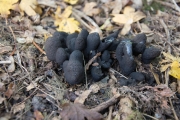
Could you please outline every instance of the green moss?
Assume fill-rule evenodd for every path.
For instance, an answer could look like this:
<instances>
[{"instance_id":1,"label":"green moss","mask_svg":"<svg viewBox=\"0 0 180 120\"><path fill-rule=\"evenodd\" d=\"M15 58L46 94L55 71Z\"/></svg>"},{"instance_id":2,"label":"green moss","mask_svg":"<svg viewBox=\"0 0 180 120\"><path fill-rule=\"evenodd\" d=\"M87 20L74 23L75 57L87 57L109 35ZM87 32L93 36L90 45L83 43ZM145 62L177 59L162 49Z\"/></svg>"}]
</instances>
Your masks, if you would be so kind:
<instances>
[{"instance_id":1,"label":"green moss","mask_svg":"<svg viewBox=\"0 0 180 120\"><path fill-rule=\"evenodd\" d=\"M142 112L141 114L138 110L134 110L136 111L133 111L131 115L129 116L127 120L143 120L143 117Z\"/></svg>"},{"instance_id":2,"label":"green moss","mask_svg":"<svg viewBox=\"0 0 180 120\"><path fill-rule=\"evenodd\" d=\"M145 10L155 13L159 10L164 11L165 9L165 7L159 3L155 1L154 1L149 5L148 6L147 0L143 0L143 10Z\"/></svg>"}]
</instances>

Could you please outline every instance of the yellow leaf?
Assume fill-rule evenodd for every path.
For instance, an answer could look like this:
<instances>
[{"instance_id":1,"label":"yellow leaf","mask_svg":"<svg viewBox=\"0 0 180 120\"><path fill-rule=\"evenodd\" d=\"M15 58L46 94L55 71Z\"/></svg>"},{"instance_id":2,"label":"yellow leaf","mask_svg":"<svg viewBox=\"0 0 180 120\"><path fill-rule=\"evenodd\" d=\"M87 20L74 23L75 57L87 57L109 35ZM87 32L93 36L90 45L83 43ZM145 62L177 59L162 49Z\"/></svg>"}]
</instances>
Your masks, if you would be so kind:
<instances>
[{"instance_id":1,"label":"yellow leaf","mask_svg":"<svg viewBox=\"0 0 180 120\"><path fill-rule=\"evenodd\" d=\"M79 1L77 0L65 0L63 1L73 5L77 3Z\"/></svg>"},{"instance_id":2,"label":"yellow leaf","mask_svg":"<svg viewBox=\"0 0 180 120\"><path fill-rule=\"evenodd\" d=\"M72 11L72 6L68 6L65 10L61 15L62 18L67 18L71 15Z\"/></svg>"},{"instance_id":3,"label":"yellow leaf","mask_svg":"<svg viewBox=\"0 0 180 120\"><path fill-rule=\"evenodd\" d=\"M178 79L180 79L180 63L177 61L173 61L173 63L171 65L171 70L169 71L169 75L170 75Z\"/></svg>"},{"instance_id":4,"label":"yellow leaf","mask_svg":"<svg viewBox=\"0 0 180 120\"><path fill-rule=\"evenodd\" d=\"M0 0L0 15L3 17L8 17L6 16L10 14L10 11L8 10L12 9L14 3L18 2L18 0Z\"/></svg>"},{"instance_id":5,"label":"yellow leaf","mask_svg":"<svg viewBox=\"0 0 180 120\"><path fill-rule=\"evenodd\" d=\"M36 0L21 0L20 4L19 5L21 10L25 12L28 16L32 16L36 15L36 9L37 11L37 12L41 12L40 8L41 9L42 8L38 7L38 4Z\"/></svg>"},{"instance_id":6,"label":"yellow leaf","mask_svg":"<svg viewBox=\"0 0 180 120\"><path fill-rule=\"evenodd\" d=\"M176 60L176 57L175 57L169 53L167 53L163 52L163 54L166 58L167 59Z\"/></svg>"},{"instance_id":7,"label":"yellow leaf","mask_svg":"<svg viewBox=\"0 0 180 120\"><path fill-rule=\"evenodd\" d=\"M68 19L64 19L59 23L55 23L59 25L59 28L56 30L61 31L63 31L69 33L73 33L77 31L78 32L80 32L80 28L77 26L79 26L79 22L77 21L73 18L66 18Z\"/></svg>"},{"instance_id":8,"label":"yellow leaf","mask_svg":"<svg viewBox=\"0 0 180 120\"><path fill-rule=\"evenodd\" d=\"M60 7L58 7L55 13L55 22L54 24L59 27L56 29L59 31L63 31L69 33L73 33L77 31L78 32L80 32L79 24L80 25L78 21L77 21L73 18L69 18L70 14L71 16L72 10L72 6L70 6L66 8L62 14L57 12L61 12L61 11Z\"/></svg>"}]
</instances>

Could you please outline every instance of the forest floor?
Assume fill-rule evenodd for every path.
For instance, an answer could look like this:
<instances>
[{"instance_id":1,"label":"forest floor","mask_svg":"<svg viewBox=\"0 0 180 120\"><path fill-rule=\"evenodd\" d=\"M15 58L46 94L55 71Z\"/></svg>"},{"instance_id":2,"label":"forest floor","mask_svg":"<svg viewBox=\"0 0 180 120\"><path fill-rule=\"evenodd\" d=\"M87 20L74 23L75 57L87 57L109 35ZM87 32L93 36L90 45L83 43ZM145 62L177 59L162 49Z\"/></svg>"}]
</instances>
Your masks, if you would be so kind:
<instances>
[{"instance_id":1,"label":"forest floor","mask_svg":"<svg viewBox=\"0 0 180 120\"><path fill-rule=\"evenodd\" d=\"M99 0L96 2L85 0L79 0L73 5L64 1L45 1L37 0L37 4L32 8L37 15L29 15L30 10L22 10L21 12L12 10L8 17L0 17L0 107L0 120L7 120L11 119L22 120L84 120L99 120L103 119L110 120L139 120L144 119L151 120L176 120L180 119L180 59L180 12L179 3L175 3L167 0L155 2L152 0L151 3L143 2L143 4L129 0L124 1L124 3L119 0ZM48 60L44 48L45 41L49 37L57 30L72 33L76 31L80 31L78 27L87 29L90 33L94 32L98 32L101 39L106 37L110 34L119 29L121 30L117 39L133 39L138 33L144 33L147 37L146 46L153 46L161 50L161 54L149 64L142 63L140 59L141 55L134 58L137 64L136 71L145 73L149 75L151 79L151 85L148 80L132 85L121 86L120 78L129 78L129 76L124 76L119 68L118 62L115 56L115 51L110 52L113 60L111 68L107 70L103 70L104 76L99 82L93 82L89 70L86 71L86 79L83 83L76 85L70 85L66 82L62 68L54 62ZM132 14L126 14L122 11L129 6L131 6ZM64 11L68 6L72 6L70 13ZM36 11L34 9L35 6L41 9ZM76 18L70 22L70 17ZM78 26L74 20L79 21ZM62 23L63 19L67 22ZM116 18L121 20L117 22ZM62 28L56 26L58 25L62 26ZM138 11L143 13L135 13ZM27 2L27 9L29 4Z\"/></svg>"}]
</instances>

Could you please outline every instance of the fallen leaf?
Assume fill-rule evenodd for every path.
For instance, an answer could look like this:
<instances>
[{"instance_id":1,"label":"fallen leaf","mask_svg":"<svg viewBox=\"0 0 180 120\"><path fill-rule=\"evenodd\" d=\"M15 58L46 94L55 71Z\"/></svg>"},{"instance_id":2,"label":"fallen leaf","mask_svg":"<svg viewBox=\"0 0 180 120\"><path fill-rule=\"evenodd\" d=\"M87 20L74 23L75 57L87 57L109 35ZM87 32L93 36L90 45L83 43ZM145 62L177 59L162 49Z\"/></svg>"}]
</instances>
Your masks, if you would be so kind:
<instances>
[{"instance_id":1,"label":"fallen leaf","mask_svg":"<svg viewBox=\"0 0 180 120\"><path fill-rule=\"evenodd\" d=\"M19 43L24 44L22 43L26 43L26 39L25 38L21 38L17 37L16 39L18 42Z\"/></svg>"},{"instance_id":2,"label":"fallen leaf","mask_svg":"<svg viewBox=\"0 0 180 120\"><path fill-rule=\"evenodd\" d=\"M34 28L37 32L39 35L49 34L49 32L47 30L43 29L43 27L39 25L40 26L34 26Z\"/></svg>"},{"instance_id":3,"label":"fallen leaf","mask_svg":"<svg viewBox=\"0 0 180 120\"><path fill-rule=\"evenodd\" d=\"M39 7L37 1L35 0L21 0L20 4L19 5L21 10L25 12L28 16L32 16L36 15L36 12L39 12L41 8Z\"/></svg>"},{"instance_id":4,"label":"fallen leaf","mask_svg":"<svg viewBox=\"0 0 180 120\"><path fill-rule=\"evenodd\" d=\"M24 102L20 104L17 104L13 105L12 110L14 114L24 109L25 107L25 103Z\"/></svg>"},{"instance_id":5,"label":"fallen leaf","mask_svg":"<svg viewBox=\"0 0 180 120\"><path fill-rule=\"evenodd\" d=\"M159 85L160 84L159 75L158 74L154 72L152 64L150 64L150 70L152 73L155 79L157 84Z\"/></svg>"},{"instance_id":6,"label":"fallen leaf","mask_svg":"<svg viewBox=\"0 0 180 120\"><path fill-rule=\"evenodd\" d=\"M85 108L85 106L81 104L77 103L75 104L69 103L67 103L63 105L62 110L60 113L61 116L63 120L102 120L103 118L103 116L99 113L95 111Z\"/></svg>"},{"instance_id":7,"label":"fallen leaf","mask_svg":"<svg viewBox=\"0 0 180 120\"><path fill-rule=\"evenodd\" d=\"M133 7L127 6L124 8L123 14L112 14L114 17L112 19L115 23L122 24L124 24L124 26L121 33L123 35L127 34L131 28L131 24L140 20L143 18L147 17L146 16L143 12L139 11L135 11L135 9Z\"/></svg>"},{"instance_id":8,"label":"fallen leaf","mask_svg":"<svg viewBox=\"0 0 180 120\"><path fill-rule=\"evenodd\" d=\"M27 92L28 91L36 87L37 85L37 83L33 81L26 87Z\"/></svg>"},{"instance_id":9,"label":"fallen leaf","mask_svg":"<svg viewBox=\"0 0 180 120\"><path fill-rule=\"evenodd\" d=\"M141 28L141 32L146 33L152 33L152 32L148 26L146 24L142 23L140 24Z\"/></svg>"},{"instance_id":10,"label":"fallen leaf","mask_svg":"<svg viewBox=\"0 0 180 120\"><path fill-rule=\"evenodd\" d=\"M179 57L175 57L169 53L167 53L163 52L163 54L165 58L166 59L164 59L160 62L161 66L160 70L162 71L160 72L163 72L168 68L170 67L169 75L170 75L178 79L179 81L180 79L180 58Z\"/></svg>"},{"instance_id":11,"label":"fallen leaf","mask_svg":"<svg viewBox=\"0 0 180 120\"><path fill-rule=\"evenodd\" d=\"M0 96L0 104L2 104L2 103L6 98Z\"/></svg>"},{"instance_id":12,"label":"fallen leaf","mask_svg":"<svg viewBox=\"0 0 180 120\"><path fill-rule=\"evenodd\" d=\"M0 54L7 53L7 52L12 51L12 47L10 46L0 46Z\"/></svg>"},{"instance_id":13,"label":"fallen leaf","mask_svg":"<svg viewBox=\"0 0 180 120\"><path fill-rule=\"evenodd\" d=\"M15 69L15 65L13 56L9 56L8 60L12 61L11 62L10 66L9 64L7 71L8 69L8 72L13 72Z\"/></svg>"},{"instance_id":14,"label":"fallen leaf","mask_svg":"<svg viewBox=\"0 0 180 120\"><path fill-rule=\"evenodd\" d=\"M178 79L179 81L180 77L180 63L177 61L173 61L172 65L171 63L171 68L169 72L169 76L170 75Z\"/></svg>"},{"instance_id":15,"label":"fallen leaf","mask_svg":"<svg viewBox=\"0 0 180 120\"><path fill-rule=\"evenodd\" d=\"M153 90L157 93L156 94L161 96L164 97L170 97L174 95L176 93L172 91L167 85L163 84L159 85L158 85L154 87L153 86Z\"/></svg>"},{"instance_id":16,"label":"fallen leaf","mask_svg":"<svg viewBox=\"0 0 180 120\"><path fill-rule=\"evenodd\" d=\"M58 7L55 13L55 22L54 24L59 27L56 29L59 31L63 31L69 33L73 33L77 31L78 32L80 32L79 24L80 25L78 21L77 21L73 18L69 18L70 14L71 16L72 10L72 6L68 6L64 11L65 12L61 13L61 9L62 8Z\"/></svg>"},{"instance_id":17,"label":"fallen leaf","mask_svg":"<svg viewBox=\"0 0 180 120\"><path fill-rule=\"evenodd\" d=\"M100 86L97 84L93 84L89 87L89 91L90 90L94 93L98 93L99 89L100 91Z\"/></svg>"},{"instance_id":18,"label":"fallen leaf","mask_svg":"<svg viewBox=\"0 0 180 120\"><path fill-rule=\"evenodd\" d=\"M37 120L43 120L44 118L44 117L40 111L36 110L34 112L34 116L36 119Z\"/></svg>"},{"instance_id":19,"label":"fallen leaf","mask_svg":"<svg viewBox=\"0 0 180 120\"><path fill-rule=\"evenodd\" d=\"M79 1L77 0L65 0L63 1L73 5L77 3Z\"/></svg>"},{"instance_id":20,"label":"fallen leaf","mask_svg":"<svg viewBox=\"0 0 180 120\"><path fill-rule=\"evenodd\" d=\"M5 89L4 83L0 82L0 92L3 92Z\"/></svg>"},{"instance_id":21,"label":"fallen leaf","mask_svg":"<svg viewBox=\"0 0 180 120\"><path fill-rule=\"evenodd\" d=\"M78 26L80 25L78 21L77 21L73 18L69 18L62 20L60 23L56 22L56 25L60 27L56 30L61 31L63 31L69 33L73 33L77 31L80 32L80 28Z\"/></svg>"},{"instance_id":22,"label":"fallen leaf","mask_svg":"<svg viewBox=\"0 0 180 120\"><path fill-rule=\"evenodd\" d=\"M85 91L81 92L83 93L77 93L77 92L75 93L79 96L75 99L74 103L79 103L83 104L84 103L86 99L92 91L93 90L87 90Z\"/></svg>"},{"instance_id":23,"label":"fallen leaf","mask_svg":"<svg viewBox=\"0 0 180 120\"><path fill-rule=\"evenodd\" d=\"M6 92L4 93L6 97L7 96L9 98L10 98L14 91L15 87L15 85L11 82L8 86L8 88Z\"/></svg>"},{"instance_id":24,"label":"fallen leaf","mask_svg":"<svg viewBox=\"0 0 180 120\"><path fill-rule=\"evenodd\" d=\"M58 7L57 6L54 0L37 0L38 4L39 4L52 7L54 8Z\"/></svg>"},{"instance_id":25,"label":"fallen leaf","mask_svg":"<svg viewBox=\"0 0 180 120\"><path fill-rule=\"evenodd\" d=\"M100 13L100 9L98 8L94 8L98 5L97 4L96 2L88 2L90 3L86 3L84 9L83 7L83 11L86 15L91 16L96 15Z\"/></svg>"},{"instance_id":26,"label":"fallen leaf","mask_svg":"<svg viewBox=\"0 0 180 120\"><path fill-rule=\"evenodd\" d=\"M18 2L18 0L1 0L0 3L0 15L3 17L8 17L6 16L10 14L10 11L8 10L12 9L13 5L13 4Z\"/></svg>"}]
</instances>

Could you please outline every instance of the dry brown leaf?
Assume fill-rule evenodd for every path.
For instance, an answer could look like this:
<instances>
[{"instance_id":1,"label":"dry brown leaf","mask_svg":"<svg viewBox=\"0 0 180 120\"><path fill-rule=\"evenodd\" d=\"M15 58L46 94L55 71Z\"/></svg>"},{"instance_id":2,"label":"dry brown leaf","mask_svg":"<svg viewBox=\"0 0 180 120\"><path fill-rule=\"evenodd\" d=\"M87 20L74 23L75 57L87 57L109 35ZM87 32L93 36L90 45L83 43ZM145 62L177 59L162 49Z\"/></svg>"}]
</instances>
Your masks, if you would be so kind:
<instances>
[{"instance_id":1,"label":"dry brown leaf","mask_svg":"<svg viewBox=\"0 0 180 120\"><path fill-rule=\"evenodd\" d=\"M76 94L79 96L75 99L74 103L79 103L83 104L84 103L86 99L92 91L93 90L87 90L85 91L81 92L83 93L78 92L80 93L76 92Z\"/></svg>"},{"instance_id":2,"label":"dry brown leaf","mask_svg":"<svg viewBox=\"0 0 180 120\"><path fill-rule=\"evenodd\" d=\"M90 120L102 120L103 118L103 116L99 113L95 111L93 111L89 109L85 108L85 106L83 105L78 103L74 104L70 103L65 103L67 104L64 104L61 112L60 113L61 116L63 120L85 120L83 119Z\"/></svg>"},{"instance_id":3,"label":"dry brown leaf","mask_svg":"<svg viewBox=\"0 0 180 120\"><path fill-rule=\"evenodd\" d=\"M44 117L40 111L36 110L34 112L34 116L36 119L37 120L43 120L44 118Z\"/></svg>"},{"instance_id":4,"label":"dry brown leaf","mask_svg":"<svg viewBox=\"0 0 180 120\"><path fill-rule=\"evenodd\" d=\"M24 109L25 107L25 103L24 102L20 104L17 104L13 105L12 110L14 114Z\"/></svg>"},{"instance_id":5,"label":"dry brown leaf","mask_svg":"<svg viewBox=\"0 0 180 120\"><path fill-rule=\"evenodd\" d=\"M9 72L13 72L15 69L15 65L13 56L9 56L9 58L8 58L11 62L11 63L8 67L7 71Z\"/></svg>"},{"instance_id":6,"label":"dry brown leaf","mask_svg":"<svg viewBox=\"0 0 180 120\"><path fill-rule=\"evenodd\" d=\"M100 51L99 53L96 54L93 58L89 60L87 64L85 66L86 70L88 70L90 65L92 64L94 60L96 60L97 57L101 55Z\"/></svg>"},{"instance_id":7,"label":"dry brown leaf","mask_svg":"<svg viewBox=\"0 0 180 120\"><path fill-rule=\"evenodd\" d=\"M37 85L37 83L33 81L26 87L27 92L28 91L36 87Z\"/></svg>"},{"instance_id":8,"label":"dry brown leaf","mask_svg":"<svg viewBox=\"0 0 180 120\"><path fill-rule=\"evenodd\" d=\"M127 34L129 31L131 27L130 25L134 22L136 22L142 19L143 18L147 17L146 16L143 12L139 11L135 11L135 9L133 7L127 6L124 8L123 14L112 14L114 17L112 19L115 23L122 24L124 24L124 27L121 33L123 35Z\"/></svg>"},{"instance_id":9,"label":"dry brown leaf","mask_svg":"<svg viewBox=\"0 0 180 120\"><path fill-rule=\"evenodd\" d=\"M171 65L171 63L161 66L160 70L161 72L165 72Z\"/></svg>"},{"instance_id":10,"label":"dry brown leaf","mask_svg":"<svg viewBox=\"0 0 180 120\"><path fill-rule=\"evenodd\" d=\"M163 84L160 85L156 85L158 86L153 87L153 89L156 93L156 94L161 96L164 97L171 97L176 93L172 91L167 85Z\"/></svg>"},{"instance_id":11,"label":"dry brown leaf","mask_svg":"<svg viewBox=\"0 0 180 120\"><path fill-rule=\"evenodd\" d=\"M0 54L7 53L7 52L12 51L12 47L10 46L0 46Z\"/></svg>"},{"instance_id":12,"label":"dry brown leaf","mask_svg":"<svg viewBox=\"0 0 180 120\"><path fill-rule=\"evenodd\" d=\"M177 91L180 95L180 80L177 80L178 88L177 86Z\"/></svg>"},{"instance_id":13,"label":"dry brown leaf","mask_svg":"<svg viewBox=\"0 0 180 120\"><path fill-rule=\"evenodd\" d=\"M86 3L84 9L83 7L83 11L86 15L91 16L96 15L100 13L100 9L98 8L94 8L98 5L97 4L96 2L88 2L90 3Z\"/></svg>"},{"instance_id":14,"label":"dry brown leaf","mask_svg":"<svg viewBox=\"0 0 180 120\"><path fill-rule=\"evenodd\" d=\"M6 96L9 98L10 98L14 91L15 87L15 85L11 82L8 86L8 88L6 92L3 94Z\"/></svg>"},{"instance_id":15,"label":"dry brown leaf","mask_svg":"<svg viewBox=\"0 0 180 120\"><path fill-rule=\"evenodd\" d=\"M93 84L89 87L89 91L90 90L94 93L98 93L99 89L100 91L100 86L97 84Z\"/></svg>"},{"instance_id":16,"label":"dry brown leaf","mask_svg":"<svg viewBox=\"0 0 180 120\"><path fill-rule=\"evenodd\" d=\"M148 26L146 24L142 23L140 24L141 28L141 32L146 33L152 33L152 32Z\"/></svg>"},{"instance_id":17,"label":"dry brown leaf","mask_svg":"<svg viewBox=\"0 0 180 120\"><path fill-rule=\"evenodd\" d=\"M159 75L158 74L154 72L152 64L150 64L150 69L155 79L157 84L160 84Z\"/></svg>"},{"instance_id":18,"label":"dry brown leaf","mask_svg":"<svg viewBox=\"0 0 180 120\"><path fill-rule=\"evenodd\" d=\"M37 6L39 5L38 4L36 0L21 0L20 4L19 5L21 10L25 12L28 16L32 16L36 15L36 12L40 12L41 8Z\"/></svg>"},{"instance_id":19,"label":"dry brown leaf","mask_svg":"<svg viewBox=\"0 0 180 120\"><path fill-rule=\"evenodd\" d=\"M5 88L4 83L0 82L0 92L6 91L5 90Z\"/></svg>"},{"instance_id":20,"label":"dry brown leaf","mask_svg":"<svg viewBox=\"0 0 180 120\"><path fill-rule=\"evenodd\" d=\"M0 96L0 104L2 104L2 103L6 98Z\"/></svg>"}]
</instances>

